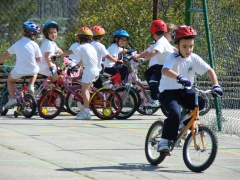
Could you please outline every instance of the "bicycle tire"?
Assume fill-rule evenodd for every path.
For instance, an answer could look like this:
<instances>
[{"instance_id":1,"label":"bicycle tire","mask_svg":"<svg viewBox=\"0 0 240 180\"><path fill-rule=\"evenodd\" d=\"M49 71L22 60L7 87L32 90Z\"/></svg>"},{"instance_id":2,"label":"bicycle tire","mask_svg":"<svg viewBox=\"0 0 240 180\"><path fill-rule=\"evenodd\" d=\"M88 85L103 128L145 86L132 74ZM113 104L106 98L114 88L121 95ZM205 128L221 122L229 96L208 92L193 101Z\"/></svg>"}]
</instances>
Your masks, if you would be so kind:
<instances>
[{"instance_id":1,"label":"bicycle tire","mask_svg":"<svg viewBox=\"0 0 240 180\"><path fill-rule=\"evenodd\" d=\"M120 96L112 90L108 89L104 89L100 91L98 91L100 92L95 94L91 97L91 101L90 105L92 110L95 115L101 119L106 120L108 120L113 119L117 117L121 111L122 107L122 101ZM107 100L103 100L103 98L105 99Z\"/></svg>"},{"instance_id":2,"label":"bicycle tire","mask_svg":"<svg viewBox=\"0 0 240 180\"><path fill-rule=\"evenodd\" d=\"M83 104L83 100L81 103L78 99L74 98L74 95L73 94L69 92L66 97L65 106L66 104L67 112L74 116L78 114L84 107ZM74 90L78 92L75 93L81 93L81 88L77 89Z\"/></svg>"},{"instance_id":3,"label":"bicycle tire","mask_svg":"<svg viewBox=\"0 0 240 180\"><path fill-rule=\"evenodd\" d=\"M162 153L158 152L157 151L158 143L160 140L162 132L163 124L163 122L159 121L155 121L151 126L148 131L145 142L145 155L148 161L151 165L156 165L160 164L165 158L167 156Z\"/></svg>"},{"instance_id":4,"label":"bicycle tire","mask_svg":"<svg viewBox=\"0 0 240 180\"><path fill-rule=\"evenodd\" d=\"M0 106L1 115L4 116L7 114L9 109L5 109L5 107L4 107L7 102L8 102L9 98L9 93L7 89L6 92L3 92L1 98L1 102L2 102Z\"/></svg>"},{"instance_id":5,"label":"bicycle tire","mask_svg":"<svg viewBox=\"0 0 240 180\"><path fill-rule=\"evenodd\" d=\"M30 118L34 115L36 114L37 107L37 103L35 97L31 94L25 94L23 98L24 100L22 106L22 113L26 118Z\"/></svg>"},{"instance_id":6,"label":"bicycle tire","mask_svg":"<svg viewBox=\"0 0 240 180\"><path fill-rule=\"evenodd\" d=\"M138 107L136 111L143 115L151 115L157 112L159 108L157 107L153 107L149 108L149 106L147 110L146 111L143 105L146 101L147 103L147 100L145 96L143 95L141 95L143 96L139 95L140 97L140 102ZM149 89L145 89L146 93L148 93L149 97L150 95L150 91ZM141 93L142 93L140 90L139 94Z\"/></svg>"},{"instance_id":7,"label":"bicycle tire","mask_svg":"<svg viewBox=\"0 0 240 180\"><path fill-rule=\"evenodd\" d=\"M118 116L116 116L116 119L126 119L132 116L135 112L137 108L138 103L137 100L135 93L135 92L132 88L130 89L128 94L126 93L124 92L129 90L125 87L122 87L115 90L115 92L119 94L121 98L121 99L125 99L125 100L122 104L122 109ZM123 97L126 95L127 94L127 97Z\"/></svg>"},{"instance_id":8,"label":"bicycle tire","mask_svg":"<svg viewBox=\"0 0 240 180\"><path fill-rule=\"evenodd\" d=\"M213 102L211 98L211 95L202 93L200 93L200 95L198 96L200 96L204 99L205 103L205 108L199 112L199 115L202 116L206 114L210 111L213 106Z\"/></svg>"},{"instance_id":9,"label":"bicycle tire","mask_svg":"<svg viewBox=\"0 0 240 180\"><path fill-rule=\"evenodd\" d=\"M199 132L196 136L197 144L201 143L201 135L204 135L205 147L206 147L205 151L204 148L196 150L193 143L192 133L189 134L185 141L183 148L183 159L185 164L191 171L196 172L200 172L205 170L211 166L211 165L214 161L217 154L218 146L218 141L216 136L213 131L211 131L208 127L204 126L200 126L202 127L199 127ZM207 158L203 158L203 154L207 156Z\"/></svg>"},{"instance_id":10,"label":"bicycle tire","mask_svg":"<svg viewBox=\"0 0 240 180\"><path fill-rule=\"evenodd\" d=\"M61 112L64 105L64 98L62 93L56 90L52 91L54 92L50 91L48 92L41 97L39 101L38 106L39 116L45 119L52 119L59 115ZM60 102L58 106L56 106L56 99L59 98Z\"/></svg>"}]
</instances>

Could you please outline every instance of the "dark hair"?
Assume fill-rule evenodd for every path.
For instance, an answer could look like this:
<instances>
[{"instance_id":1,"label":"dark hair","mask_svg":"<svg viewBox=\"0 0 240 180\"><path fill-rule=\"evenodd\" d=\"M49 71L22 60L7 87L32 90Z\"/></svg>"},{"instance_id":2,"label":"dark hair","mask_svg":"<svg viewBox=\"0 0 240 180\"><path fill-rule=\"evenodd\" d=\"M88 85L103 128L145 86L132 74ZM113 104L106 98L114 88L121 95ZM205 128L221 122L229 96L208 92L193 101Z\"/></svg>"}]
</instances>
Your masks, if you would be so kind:
<instances>
[{"instance_id":1,"label":"dark hair","mask_svg":"<svg viewBox=\"0 0 240 180\"><path fill-rule=\"evenodd\" d=\"M157 36L160 36L164 35L165 32L163 31L159 31L155 33Z\"/></svg>"},{"instance_id":2,"label":"dark hair","mask_svg":"<svg viewBox=\"0 0 240 180\"><path fill-rule=\"evenodd\" d=\"M91 39L97 40L101 39L101 38L105 36L103 35L99 35L97 36L93 36L93 38Z\"/></svg>"},{"instance_id":3,"label":"dark hair","mask_svg":"<svg viewBox=\"0 0 240 180\"><path fill-rule=\"evenodd\" d=\"M91 41L92 37L93 36L89 36L83 35L85 36L81 35L77 35L78 39L80 42L81 43L85 43L85 42L89 43Z\"/></svg>"},{"instance_id":4,"label":"dark hair","mask_svg":"<svg viewBox=\"0 0 240 180\"><path fill-rule=\"evenodd\" d=\"M191 39L195 39L196 36L189 36L185 37L177 39L174 40L174 44L179 44L180 41L184 39L186 40Z\"/></svg>"}]
</instances>

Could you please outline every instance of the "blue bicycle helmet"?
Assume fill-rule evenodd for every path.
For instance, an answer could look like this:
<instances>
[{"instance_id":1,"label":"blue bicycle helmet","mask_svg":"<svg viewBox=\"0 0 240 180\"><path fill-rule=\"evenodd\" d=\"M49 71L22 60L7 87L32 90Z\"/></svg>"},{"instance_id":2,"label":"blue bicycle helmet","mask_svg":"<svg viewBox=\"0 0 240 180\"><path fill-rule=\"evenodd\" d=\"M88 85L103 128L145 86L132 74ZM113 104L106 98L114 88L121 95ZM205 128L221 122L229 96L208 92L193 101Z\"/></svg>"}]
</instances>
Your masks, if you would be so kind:
<instances>
[{"instance_id":1,"label":"blue bicycle helmet","mask_svg":"<svg viewBox=\"0 0 240 180\"><path fill-rule=\"evenodd\" d=\"M130 36L127 31L121 29L119 30L118 30L113 34L114 38L118 37L116 38L121 37L125 37L129 38Z\"/></svg>"},{"instance_id":2,"label":"blue bicycle helmet","mask_svg":"<svg viewBox=\"0 0 240 180\"><path fill-rule=\"evenodd\" d=\"M51 28L53 27L57 29L58 32L59 30L59 26L56 21L50 20L51 21L47 21L43 26L43 34L45 34L46 30L46 29Z\"/></svg>"},{"instance_id":3,"label":"blue bicycle helmet","mask_svg":"<svg viewBox=\"0 0 240 180\"><path fill-rule=\"evenodd\" d=\"M22 28L24 32L25 35L39 34L40 32L40 28L35 22L29 21L27 21L22 24Z\"/></svg>"}]
</instances>

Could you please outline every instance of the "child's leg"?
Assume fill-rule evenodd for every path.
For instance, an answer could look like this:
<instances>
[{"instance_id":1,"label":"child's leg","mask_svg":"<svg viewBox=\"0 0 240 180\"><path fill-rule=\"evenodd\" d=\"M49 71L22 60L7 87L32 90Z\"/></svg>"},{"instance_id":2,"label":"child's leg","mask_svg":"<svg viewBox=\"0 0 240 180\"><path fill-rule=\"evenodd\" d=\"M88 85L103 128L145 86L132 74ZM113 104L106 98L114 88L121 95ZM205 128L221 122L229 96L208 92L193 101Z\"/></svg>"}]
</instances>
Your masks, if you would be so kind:
<instances>
[{"instance_id":1,"label":"child's leg","mask_svg":"<svg viewBox=\"0 0 240 180\"><path fill-rule=\"evenodd\" d=\"M35 75L31 78L29 78L29 85L34 86L34 84L37 78L37 74Z\"/></svg>"},{"instance_id":2,"label":"child's leg","mask_svg":"<svg viewBox=\"0 0 240 180\"><path fill-rule=\"evenodd\" d=\"M7 83L8 87L8 88L10 99L13 99L15 96L15 83L17 80L12 78L11 75L11 73L8 77Z\"/></svg>"},{"instance_id":3,"label":"child's leg","mask_svg":"<svg viewBox=\"0 0 240 180\"><path fill-rule=\"evenodd\" d=\"M33 95L34 91L34 84L37 78L37 74L35 75L31 78L29 78L29 84L28 89Z\"/></svg>"},{"instance_id":4,"label":"child's leg","mask_svg":"<svg viewBox=\"0 0 240 180\"><path fill-rule=\"evenodd\" d=\"M89 110L89 106L90 94L88 90L91 84L92 83L82 83L82 87L81 92L82 96L83 96L84 108L88 108Z\"/></svg>"},{"instance_id":5,"label":"child's leg","mask_svg":"<svg viewBox=\"0 0 240 180\"><path fill-rule=\"evenodd\" d=\"M57 69L55 64L51 63L53 68L55 69L56 73L52 75L51 79L53 83L54 82L57 81L59 77L57 73Z\"/></svg>"}]
</instances>

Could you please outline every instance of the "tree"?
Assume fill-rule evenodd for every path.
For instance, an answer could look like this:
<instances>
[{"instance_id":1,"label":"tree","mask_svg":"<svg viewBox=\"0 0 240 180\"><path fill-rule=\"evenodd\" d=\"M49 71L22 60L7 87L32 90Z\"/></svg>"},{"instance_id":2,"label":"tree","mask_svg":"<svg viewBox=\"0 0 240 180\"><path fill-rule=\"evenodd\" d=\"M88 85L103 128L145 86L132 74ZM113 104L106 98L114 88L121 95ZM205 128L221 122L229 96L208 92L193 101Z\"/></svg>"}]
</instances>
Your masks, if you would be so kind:
<instances>
[{"instance_id":1,"label":"tree","mask_svg":"<svg viewBox=\"0 0 240 180\"><path fill-rule=\"evenodd\" d=\"M16 0L2 0L0 4L0 10L1 8L0 15L0 37L1 41L0 52L2 54L6 51L9 46L19 39L22 35L22 23L25 21L30 20L31 15L36 13L37 9L37 4L35 0L20 0L22 1Z\"/></svg>"}]
</instances>

